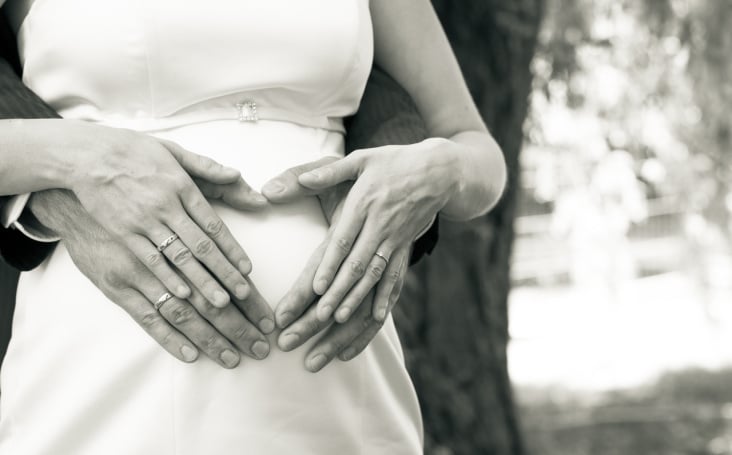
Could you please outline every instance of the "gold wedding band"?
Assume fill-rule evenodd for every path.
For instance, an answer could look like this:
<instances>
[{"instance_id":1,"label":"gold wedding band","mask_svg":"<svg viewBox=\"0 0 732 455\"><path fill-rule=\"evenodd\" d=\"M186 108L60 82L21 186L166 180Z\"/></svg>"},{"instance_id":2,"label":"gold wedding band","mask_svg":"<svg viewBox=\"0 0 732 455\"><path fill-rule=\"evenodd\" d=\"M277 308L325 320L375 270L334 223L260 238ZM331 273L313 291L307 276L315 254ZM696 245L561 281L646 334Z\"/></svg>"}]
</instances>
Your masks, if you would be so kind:
<instances>
[{"instance_id":1,"label":"gold wedding band","mask_svg":"<svg viewBox=\"0 0 732 455\"><path fill-rule=\"evenodd\" d=\"M384 260L387 265L389 262L389 260L386 254L380 251L377 251L374 255Z\"/></svg>"},{"instance_id":2,"label":"gold wedding band","mask_svg":"<svg viewBox=\"0 0 732 455\"><path fill-rule=\"evenodd\" d=\"M153 304L156 311L159 311L163 304L173 298L173 295L168 292L166 292Z\"/></svg>"},{"instance_id":3,"label":"gold wedding band","mask_svg":"<svg viewBox=\"0 0 732 455\"><path fill-rule=\"evenodd\" d=\"M176 234L172 234L172 235L164 240L157 248L159 252L162 252L175 241L180 237Z\"/></svg>"}]
</instances>

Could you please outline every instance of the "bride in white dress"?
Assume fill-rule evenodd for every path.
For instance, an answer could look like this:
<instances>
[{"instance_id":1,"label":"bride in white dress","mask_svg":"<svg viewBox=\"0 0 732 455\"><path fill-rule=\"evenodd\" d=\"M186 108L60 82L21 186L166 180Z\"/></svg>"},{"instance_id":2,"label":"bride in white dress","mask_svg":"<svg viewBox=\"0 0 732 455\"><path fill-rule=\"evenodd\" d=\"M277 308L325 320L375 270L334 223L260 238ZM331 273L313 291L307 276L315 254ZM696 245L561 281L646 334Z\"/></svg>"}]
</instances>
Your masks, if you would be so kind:
<instances>
[{"instance_id":1,"label":"bride in white dress","mask_svg":"<svg viewBox=\"0 0 732 455\"><path fill-rule=\"evenodd\" d=\"M17 33L25 83L65 118L113 128L123 128L165 139L238 170L255 190L288 168L325 157L343 157L343 118L356 112L376 49L376 60L411 93L433 136L447 138L422 144L421 149L405 149L403 158L425 160L410 173L440 168L433 178L451 179L440 208L445 216L463 220L483 213L497 200L505 179L502 158L478 116L442 32L427 1L397 0L296 0L183 2L170 0L14 0L8 5L26 13ZM2 368L0 411L0 453L15 454L338 454L421 454L422 432L418 405L391 317L363 354L349 362L336 362L314 375L303 368L302 355L272 349L267 358L226 370L208 358L185 364L166 353L77 269L62 243L42 266L20 278L11 345ZM242 212L212 201L213 207L254 264L249 278L273 309L293 284L315 249L326 239L329 227L315 196L253 212ZM6 147L11 179L2 184L2 195L67 186L68 180L53 181L44 172L44 155L9 164L28 151ZM30 120L11 131L45 137ZM70 171L78 179L93 171L76 167ZM450 157L450 165L429 159L440 154ZM270 345L275 345L276 332L269 335Z\"/></svg>"}]
</instances>

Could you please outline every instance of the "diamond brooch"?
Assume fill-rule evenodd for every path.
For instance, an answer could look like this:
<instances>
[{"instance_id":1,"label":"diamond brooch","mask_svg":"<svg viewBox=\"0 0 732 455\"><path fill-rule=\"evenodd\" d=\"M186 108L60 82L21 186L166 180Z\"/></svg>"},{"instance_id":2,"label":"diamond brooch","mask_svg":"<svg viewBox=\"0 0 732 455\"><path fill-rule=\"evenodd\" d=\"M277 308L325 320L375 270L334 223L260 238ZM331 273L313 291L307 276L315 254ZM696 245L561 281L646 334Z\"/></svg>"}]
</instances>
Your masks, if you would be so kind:
<instances>
[{"instance_id":1,"label":"diamond brooch","mask_svg":"<svg viewBox=\"0 0 732 455\"><path fill-rule=\"evenodd\" d=\"M236 104L236 107L238 111L238 117L239 121L244 122L255 122L259 120L257 109L257 105L255 101L251 100L246 100Z\"/></svg>"}]
</instances>

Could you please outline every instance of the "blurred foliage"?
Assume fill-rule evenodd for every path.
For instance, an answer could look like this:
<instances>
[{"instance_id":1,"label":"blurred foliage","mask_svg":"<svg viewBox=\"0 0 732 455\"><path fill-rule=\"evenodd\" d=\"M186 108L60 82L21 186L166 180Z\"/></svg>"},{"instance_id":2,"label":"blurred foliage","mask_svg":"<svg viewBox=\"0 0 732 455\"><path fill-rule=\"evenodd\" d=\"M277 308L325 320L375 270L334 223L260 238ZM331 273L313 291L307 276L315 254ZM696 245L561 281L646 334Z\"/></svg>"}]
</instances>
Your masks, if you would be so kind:
<instances>
[{"instance_id":1,"label":"blurred foliage","mask_svg":"<svg viewBox=\"0 0 732 455\"><path fill-rule=\"evenodd\" d=\"M689 251L730 251L732 198L732 118L727 114L732 104L732 58L732 2L693 0L550 0L539 40L539 47L532 66L535 77L532 92L532 106L526 126L527 148L522 156L523 180L528 191L521 209L526 213L553 213L560 218L553 227L562 235L579 235L574 230L605 230L613 251L622 250L622 240L634 226L656 215L677 214L679 228ZM562 208L568 206L581 209L584 220ZM596 223L588 223L586 213L596 213ZM598 250L594 257L612 257L607 251ZM602 242L596 237L591 240L599 246Z\"/></svg>"},{"instance_id":2,"label":"blurred foliage","mask_svg":"<svg viewBox=\"0 0 732 455\"><path fill-rule=\"evenodd\" d=\"M565 391L536 390L524 392L521 408L524 416L526 442L532 454L540 455L732 455L732 369L715 372L692 370L667 374L653 385L632 390L616 391L590 397Z\"/></svg>"}]
</instances>

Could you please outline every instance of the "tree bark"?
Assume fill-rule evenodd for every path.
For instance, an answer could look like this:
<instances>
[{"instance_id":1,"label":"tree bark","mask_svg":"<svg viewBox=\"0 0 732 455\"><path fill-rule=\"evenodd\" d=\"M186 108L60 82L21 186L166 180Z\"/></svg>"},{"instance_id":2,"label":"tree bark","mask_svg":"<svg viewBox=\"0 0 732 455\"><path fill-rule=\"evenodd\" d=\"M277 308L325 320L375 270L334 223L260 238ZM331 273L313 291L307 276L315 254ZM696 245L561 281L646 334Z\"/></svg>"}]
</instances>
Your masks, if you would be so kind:
<instances>
[{"instance_id":1,"label":"tree bark","mask_svg":"<svg viewBox=\"0 0 732 455\"><path fill-rule=\"evenodd\" d=\"M519 455L525 453L508 375L506 352L508 339L507 300L509 288L509 267L519 175L519 153L522 143L522 127L526 116L531 83L530 63L534 53L544 0L481 0L468 1L432 0L460 62L467 82L483 117L505 154L509 170L510 184L499 205L488 215L472 222L459 224L442 222L439 243L432 255L411 271L400 303L395 310L395 317L406 353L407 363L419 395L424 419L426 454L474 454Z\"/></svg>"}]
</instances>

